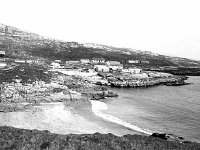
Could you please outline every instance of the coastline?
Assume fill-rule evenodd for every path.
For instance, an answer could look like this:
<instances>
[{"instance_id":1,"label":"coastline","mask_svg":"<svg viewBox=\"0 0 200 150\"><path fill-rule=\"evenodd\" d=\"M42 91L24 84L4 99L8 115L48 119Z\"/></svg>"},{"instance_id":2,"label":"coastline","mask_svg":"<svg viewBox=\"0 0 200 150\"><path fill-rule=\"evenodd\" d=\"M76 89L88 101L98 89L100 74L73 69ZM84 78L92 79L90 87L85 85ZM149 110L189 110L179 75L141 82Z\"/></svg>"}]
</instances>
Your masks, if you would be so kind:
<instances>
[{"instance_id":1,"label":"coastline","mask_svg":"<svg viewBox=\"0 0 200 150\"><path fill-rule=\"evenodd\" d=\"M14 112L0 113L0 126L10 126L18 128L29 129L47 130L53 133L62 134L92 134L98 132L104 134L108 133L112 133L118 136L121 136L128 133L135 134L140 132L135 131L131 131L118 125L105 121L100 118L96 117L92 113L90 105L86 102L75 103L73 102L69 103L57 102L51 103L41 103L40 106L34 106L30 109L27 109L23 111ZM84 108L77 113L73 105L79 106L83 104L84 106L88 105L90 107Z\"/></svg>"},{"instance_id":2,"label":"coastline","mask_svg":"<svg viewBox=\"0 0 200 150\"><path fill-rule=\"evenodd\" d=\"M149 129L143 129L137 126L122 120L116 117L102 113L101 111L104 110L108 109L106 104L100 101L91 100L92 108L93 113L97 116L104 119L104 120L108 120L107 121L115 123L135 131L143 133L147 135L152 135L153 133L154 132L147 130Z\"/></svg>"},{"instance_id":3,"label":"coastline","mask_svg":"<svg viewBox=\"0 0 200 150\"><path fill-rule=\"evenodd\" d=\"M28 89L35 89L38 95L33 94L32 96L33 104L28 105L28 109L25 108L16 112L14 107L13 112L7 112L2 120L4 121L6 125L11 126L22 128L31 129L48 130L54 133L63 134L91 134L96 132L103 133L108 133L110 132L116 135L121 136L127 134L135 134L150 135L154 132L148 130L148 128L144 129L144 124L139 124L136 126L123 119L119 119L117 115L110 115L103 112L106 108L101 108L101 105L95 108L94 107L95 103L89 104L87 102L95 102L90 100L100 100L96 102L99 104L103 104L100 99L106 98L104 88L101 86L97 86L93 84L90 84L81 78L77 77L65 76L60 74L54 76L54 82L47 84L38 82L36 85L29 85L23 86L25 92L27 88ZM21 99L16 99L19 97L14 97L17 101L10 100L11 105L14 104L21 104L22 102L26 102L27 99L22 96ZM11 83L10 87L15 89L19 91L21 84L12 85ZM73 108L72 104L80 106L78 109L83 109L78 112ZM6 97L6 93L4 100L8 100ZM82 107L84 103L85 108ZM8 93L11 90L7 90ZM0 125L4 125L2 122ZM68 81L70 82L63 82Z\"/></svg>"},{"instance_id":4,"label":"coastline","mask_svg":"<svg viewBox=\"0 0 200 150\"><path fill-rule=\"evenodd\" d=\"M30 110L29 109L24 112L29 114L24 114L21 111L17 112L9 112L9 114L15 115L9 119L6 116L8 123L10 119L11 120L15 120L8 124L3 125L9 126L13 126L18 128L31 129L43 130L47 130L53 133L62 134L93 134L97 132L104 134L111 133L117 136L123 136L127 134L136 134L149 136L154 132L147 132L141 128L137 127L132 124L128 124L122 120L110 115L104 114L104 110L106 110L106 106L102 107L99 105L100 109L94 110L91 101L94 102L94 99L89 101L75 102L68 102L66 103L62 102L42 103L38 106L33 106L34 109ZM112 99L107 99L100 101L95 101L99 104L102 104L106 101L114 101L112 97ZM25 122L21 120L19 113L22 113L22 120L26 119ZM24 122L20 124L16 124L18 123L14 121L22 122ZM34 114L31 118L30 116L30 111L32 116ZM41 107L45 107L42 110ZM0 125L3 126L2 122ZM42 111L45 109L45 112ZM38 123L37 118L39 121Z\"/></svg>"}]
</instances>

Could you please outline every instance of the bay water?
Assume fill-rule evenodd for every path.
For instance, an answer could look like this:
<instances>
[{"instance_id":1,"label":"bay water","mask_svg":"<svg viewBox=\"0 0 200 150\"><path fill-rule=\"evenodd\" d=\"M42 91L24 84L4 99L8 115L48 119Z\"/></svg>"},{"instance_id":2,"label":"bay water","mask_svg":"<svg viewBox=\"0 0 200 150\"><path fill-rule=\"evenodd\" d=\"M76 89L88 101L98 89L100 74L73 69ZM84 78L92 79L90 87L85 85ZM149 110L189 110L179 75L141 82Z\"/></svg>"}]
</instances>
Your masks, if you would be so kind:
<instances>
[{"instance_id":1,"label":"bay water","mask_svg":"<svg viewBox=\"0 0 200 150\"><path fill-rule=\"evenodd\" d=\"M112 121L113 117L117 118L119 120L132 125L144 131L149 131L149 133L158 132L169 133L184 137L187 140L193 141L200 142L200 77L190 77L186 82L193 83L188 85L182 86L158 86L147 88L109 88L111 90L119 95L119 97L104 102L106 105L106 109L102 109L101 113L108 116L112 116L110 121L120 124L117 120ZM109 120L109 118L106 119Z\"/></svg>"}]
</instances>

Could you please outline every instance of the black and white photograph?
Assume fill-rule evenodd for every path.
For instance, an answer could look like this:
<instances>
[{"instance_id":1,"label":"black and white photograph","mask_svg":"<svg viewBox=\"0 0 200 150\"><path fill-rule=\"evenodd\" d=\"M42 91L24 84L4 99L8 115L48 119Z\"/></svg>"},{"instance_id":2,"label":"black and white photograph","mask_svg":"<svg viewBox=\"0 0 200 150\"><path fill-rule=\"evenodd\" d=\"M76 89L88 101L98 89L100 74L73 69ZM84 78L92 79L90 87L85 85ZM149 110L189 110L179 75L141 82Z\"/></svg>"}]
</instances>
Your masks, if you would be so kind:
<instances>
[{"instance_id":1,"label":"black and white photograph","mask_svg":"<svg viewBox=\"0 0 200 150\"><path fill-rule=\"evenodd\" d=\"M0 150L200 150L200 0L195 0L0 0Z\"/></svg>"}]
</instances>

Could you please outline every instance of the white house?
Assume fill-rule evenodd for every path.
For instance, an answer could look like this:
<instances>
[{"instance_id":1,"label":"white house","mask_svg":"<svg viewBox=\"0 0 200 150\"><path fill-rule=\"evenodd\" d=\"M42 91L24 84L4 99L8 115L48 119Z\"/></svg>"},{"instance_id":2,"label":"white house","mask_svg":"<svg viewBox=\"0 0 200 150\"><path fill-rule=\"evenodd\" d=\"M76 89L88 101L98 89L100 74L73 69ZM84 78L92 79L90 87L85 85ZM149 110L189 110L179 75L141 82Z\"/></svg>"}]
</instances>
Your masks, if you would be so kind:
<instances>
[{"instance_id":1,"label":"white house","mask_svg":"<svg viewBox=\"0 0 200 150\"><path fill-rule=\"evenodd\" d=\"M96 63L105 63L105 59L103 58L93 58L91 61L91 62Z\"/></svg>"},{"instance_id":2,"label":"white house","mask_svg":"<svg viewBox=\"0 0 200 150\"><path fill-rule=\"evenodd\" d=\"M15 61L13 62L18 63L26 63L26 61L24 60L15 59Z\"/></svg>"},{"instance_id":3,"label":"white house","mask_svg":"<svg viewBox=\"0 0 200 150\"><path fill-rule=\"evenodd\" d=\"M53 69L59 68L62 68L59 63L53 62L52 61L51 66Z\"/></svg>"},{"instance_id":4,"label":"white house","mask_svg":"<svg viewBox=\"0 0 200 150\"><path fill-rule=\"evenodd\" d=\"M140 62L140 60L129 60L128 63L133 64L139 64Z\"/></svg>"},{"instance_id":5,"label":"white house","mask_svg":"<svg viewBox=\"0 0 200 150\"><path fill-rule=\"evenodd\" d=\"M151 62L144 60L142 60L141 63L145 64L149 64Z\"/></svg>"},{"instance_id":6,"label":"white house","mask_svg":"<svg viewBox=\"0 0 200 150\"><path fill-rule=\"evenodd\" d=\"M142 69L136 68L128 68L126 69L122 69L122 72L125 73L130 73L137 74L141 73Z\"/></svg>"},{"instance_id":7,"label":"white house","mask_svg":"<svg viewBox=\"0 0 200 150\"><path fill-rule=\"evenodd\" d=\"M0 56L4 56L5 55L5 51L0 51Z\"/></svg>"},{"instance_id":8,"label":"white house","mask_svg":"<svg viewBox=\"0 0 200 150\"><path fill-rule=\"evenodd\" d=\"M105 72L109 72L110 69L108 69L110 68L105 65L95 65L94 68L96 71Z\"/></svg>"},{"instance_id":9,"label":"white house","mask_svg":"<svg viewBox=\"0 0 200 150\"><path fill-rule=\"evenodd\" d=\"M113 70L114 71L123 69L123 65L121 64L116 65L118 64L114 65L110 65L108 66L110 70Z\"/></svg>"},{"instance_id":10,"label":"white house","mask_svg":"<svg viewBox=\"0 0 200 150\"><path fill-rule=\"evenodd\" d=\"M66 65L73 65L81 63L78 61L71 60L70 61L66 61Z\"/></svg>"},{"instance_id":11,"label":"white house","mask_svg":"<svg viewBox=\"0 0 200 150\"><path fill-rule=\"evenodd\" d=\"M61 60L55 60L56 63L61 63Z\"/></svg>"},{"instance_id":12,"label":"white house","mask_svg":"<svg viewBox=\"0 0 200 150\"><path fill-rule=\"evenodd\" d=\"M83 64L89 63L91 61L88 59L80 59L80 62Z\"/></svg>"},{"instance_id":13,"label":"white house","mask_svg":"<svg viewBox=\"0 0 200 150\"><path fill-rule=\"evenodd\" d=\"M0 68L3 68L7 66L7 64L3 62L0 62Z\"/></svg>"},{"instance_id":14,"label":"white house","mask_svg":"<svg viewBox=\"0 0 200 150\"><path fill-rule=\"evenodd\" d=\"M118 65L122 64L118 61L107 61L106 63L108 66L113 65Z\"/></svg>"},{"instance_id":15,"label":"white house","mask_svg":"<svg viewBox=\"0 0 200 150\"><path fill-rule=\"evenodd\" d=\"M34 62L33 60L26 60L26 63L30 64Z\"/></svg>"}]
</instances>

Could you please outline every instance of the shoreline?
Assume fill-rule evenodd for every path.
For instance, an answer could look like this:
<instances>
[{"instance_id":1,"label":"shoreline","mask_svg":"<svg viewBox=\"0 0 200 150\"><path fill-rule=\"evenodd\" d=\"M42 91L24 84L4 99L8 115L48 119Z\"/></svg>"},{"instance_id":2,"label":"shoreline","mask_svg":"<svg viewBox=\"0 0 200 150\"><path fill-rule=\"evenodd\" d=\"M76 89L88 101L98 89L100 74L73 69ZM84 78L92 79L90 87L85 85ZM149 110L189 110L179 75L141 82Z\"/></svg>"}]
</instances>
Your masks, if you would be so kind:
<instances>
[{"instance_id":1,"label":"shoreline","mask_svg":"<svg viewBox=\"0 0 200 150\"><path fill-rule=\"evenodd\" d=\"M107 109L107 104L101 101L91 100L87 102L80 102L78 103L79 106L84 103L83 109L77 114L76 110L72 107L78 104L73 102L68 103L60 102L40 103L40 105L34 106L28 109L21 111L4 113L0 113L0 119L1 121L0 126L10 126L18 128L27 129L47 130L53 133L62 134L93 134L97 132L104 134L111 133L118 136L122 136L126 134L136 134L141 135L158 137L162 139L183 142L181 141L185 141L183 138L172 134L154 132L137 126L122 120L114 116L108 115L100 112ZM91 113L86 112L89 110L98 118L91 117ZM106 129L104 124L110 125L110 126ZM87 105L88 109L85 109L84 105ZM2 114L5 114L5 117L2 118ZM102 122L101 120L105 120ZM90 107L89 102L91 105Z\"/></svg>"},{"instance_id":2,"label":"shoreline","mask_svg":"<svg viewBox=\"0 0 200 150\"><path fill-rule=\"evenodd\" d=\"M51 103L42 103L38 106L33 106L32 108L21 111L14 112L0 113L0 126L5 126L3 125L9 126L16 127L24 129L29 129L48 130L52 132L52 133L63 134L93 134L97 132L104 134L108 133L112 133L118 136L122 136L129 133L134 134L139 133L136 131L131 131L120 126L112 123L109 123L91 114L92 112L88 112L89 106L88 109L82 109L79 114L71 105L82 105L82 103L87 103L85 102L76 103L74 102L69 103L57 102L53 102Z\"/></svg>"},{"instance_id":3,"label":"shoreline","mask_svg":"<svg viewBox=\"0 0 200 150\"><path fill-rule=\"evenodd\" d=\"M104 114L101 113L101 109L99 110L93 110L93 113L98 117L109 122L111 122L111 124L117 124L120 129L120 126L126 128L133 130L137 132L141 132L142 135L143 133L149 135L153 134L153 132L146 130L126 122L117 118L116 117ZM67 130L66 134L74 133L78 134L91 133L95 133L95 131L97 131L101 133L108 133L111 131L111 133L115 134L117 132L112 132L111 130L104 130L106 129L99 126L95 123L94 124L90 122L90 123L86 124L88 125L87 128L83 129L82 130L81 126L75 126L76 129L70 125L69 124L68 132ZM61 100L57 100L59 101L45 102L41 101L41 102L33 104L29 103L28 106L29 106L28 109L26 108L23 109L18 111L14 111L13 113L21 113L21 112L31 109L31 107L41 107L42 105L46 106L45 105L51 106L49 105L63 104L63 102L58 102ZM42 121L46 123L45 125L38 124L41 128L42 129L46 129L44 126L46 125L48 126L48 130L55 132L56 132L57 127L56 129L52 128L56 126L55 125L51 126L51 127L46 124L53 121L50 119L48 120ZM87 119L85 119L83 114L81 117L75 114L75 117L77 117L85 121L86 122L88 121L88 117ZM76 102L76 100L73 102L67 101L66 104L69 104L70 107L70 103L79 103L79 102L78 98ZM98 129L97 130L95 129L91 131L91 129L90 127L94 126L95 124ZM60 121L61 119L60 123L64 123L62 121L62 117L59 118L58 115L55 115ZM59 133L63 133L63 131L67 128L63 127L62 126L62 131L59 131ZM91 101L90 97L89 99L85 101ZM60 114L59 110L56 114ZM61 107L60 106L62 112L63 110L63 108ZM48 112L47 114L52 115L52 114ZM73 122L74 125L78 122ZM36 129L39 126L35 125ZM37 111L35 111L34 114L37 113ZM58 126L59 126L59 124L55 124ZM62 93L61 97L63 95ZM99 99L100 101L102 100L100 99ZM80 104L82 102L81 100ZM26 125L26 124L24 125L25 127ZM66 119L67 121L67 116ZM62 99L61 101L63 101ZM99 102L98 100L97 102ZM56 110L58 110L57 108ZM15 124L14 122L13 124ZM20 124L22 125L24 124ZM59 128L58 130L60 130ZM84 111L83 112L84 114Z\"/></svg>"},{"instance_id":4,"label":"shoreline","mask_svg":"<svg viewBox=\"0 0 200 150\"><path fill-rule=\"evenodd\" d=\"M108 120L107 121L115 123L135 131L143 133L147 135L152 135L153 133L154 132L147 130L149 129L143 129L137 126L122 120L116 117L110 115L104 114L100 111L103 110L104 110L108 109L106 104L102 102L93 100L91 100L92 108L93 113L97 116L104 119L104 120Z\"/></svg>"}]
</instances>

